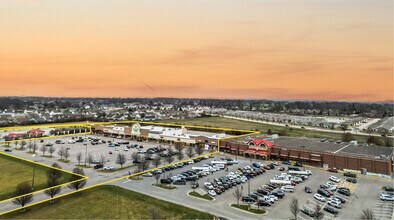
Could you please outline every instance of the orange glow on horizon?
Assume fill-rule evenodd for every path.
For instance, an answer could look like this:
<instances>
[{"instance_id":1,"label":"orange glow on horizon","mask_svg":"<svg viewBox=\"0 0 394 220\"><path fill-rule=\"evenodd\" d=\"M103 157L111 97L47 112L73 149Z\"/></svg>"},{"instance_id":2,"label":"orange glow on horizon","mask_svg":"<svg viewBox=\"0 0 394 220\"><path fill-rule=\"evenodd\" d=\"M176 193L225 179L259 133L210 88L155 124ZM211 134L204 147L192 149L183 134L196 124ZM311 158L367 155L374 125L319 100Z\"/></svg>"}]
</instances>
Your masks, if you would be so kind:
<instances>
[{"instance_id":1,"label":"orange glow on horizon","mask_svg":"<svg viewBox=\"0 0 394 220\"><path fill-rule=\"evenodd\" d=\"M202 0L183 1L179 0L159 2L151 0L142 1L106 0L89 1L65 0L52 1L46 0L18 1L6 0L0 2L0 75L1 79L0 96L56 96L79 97L179 97L202 98L252 98L381 101L393 100L393 28L392 1L386 0L379 1L369 0L364 1L350 0L345 2L326 0L319 1L301 0L296 4L290 0L280 2L273 0L262 1L220 0L216 1Z\"/></svg>"}]
</instances>

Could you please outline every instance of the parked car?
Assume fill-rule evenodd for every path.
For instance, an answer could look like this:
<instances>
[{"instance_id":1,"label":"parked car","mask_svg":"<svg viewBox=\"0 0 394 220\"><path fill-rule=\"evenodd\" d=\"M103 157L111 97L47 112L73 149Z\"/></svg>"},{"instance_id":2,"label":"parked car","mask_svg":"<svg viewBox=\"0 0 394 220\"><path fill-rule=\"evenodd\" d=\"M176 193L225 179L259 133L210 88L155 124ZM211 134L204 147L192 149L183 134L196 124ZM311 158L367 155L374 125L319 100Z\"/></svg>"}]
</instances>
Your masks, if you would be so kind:
<instances>
[{"instance_id":1,"label":"parked car","mask_svg":"<svg viewBox=\"0 0 394 220\"><path fill-rule=\"evenodd\" d=\"M348 177L347 179L346 177L346 181L349 182L353 183L357 183L357 179L355 178Z\"/></svg>"},{"instance_id":2,"label":"parked car","mask_svg":"<svg viewBox=\"0 0 394 220\"><path fill-rule=\"evenodd\" d=\"M308 193L312 193L312 189L310 187L306 186L305 187L305 192Z\"/></svg>"},{"instance_id":3,"label":"parked car","mask_svg":"<svg viewBox=\"0 0 394 220\"><path fill-rule=\"evenodd\" d=\"M352 195L351 194L350 191L342 189L340 189L339 188L338 193L348 196Z\"/></svg>"},{"instance_id":4,"label":"parked car","mask_svg":"<svg viewBox=\"0 0 394 220\"><path fill-rule=\"evenodd\" d=\"M315 212L309 209L305 208L300 211L305 214L306 214L306 215L311 217L314 218L315 216Z\"/></svg>"},{"instance_id":5,"label":"parked car","mask_svg":"<svg viewBox=\"0 0 394 220\"><path fill-rule=\"evenodd\" d=\"M162 179L161 178L160 183L165 184L171 184L172 180L171 182L171 179Z\"/></svg>"},{"instance_id":6,"label":"parked car","mask_svg":"<svg viewBox=\"0 0 394 220\"><path fill-rule=\"evenodd\" d=\"M242 199L243 202L252 203L256 201L255 199L248 196L243 196Z\"/></svg>"},{"instance_id":7,"label":"parked car","mask_svg":"<svg viewBox=\"0 0 394 220\"><path fill-rule=\"evenodd\" d=\"M208 196L209 195L213 197L217 195L215 191L213 190L209 190L208 192Z\"/></svg>"},{"instance_id":8,"label":"parked car","mask_svg":"<svg viewBox=\"0 0 394 220\"><path fill-rule=\"evenodd\" d=\"M383 201L394 201L394 196L391 196L387 194L382 194L378 197Z\"/></svg>"},{"instance_id":9,"label":"parked car","mask_svg":"<svg viewBox=\"0 0 394 220\"><path fill-rule=\"evenodd\" d=\"M324 197L321 195L316 193L315 195L314 193L314 198L319 201L324 202L326 201Z\"/></svg>"},{"instance_id":10,"label":"parked car","mask_svg":"<svg viewBox=\"0 0 394 220\"><path fill-rule=\"evenodd\" d=\"M330 180L337 183L341 182L341 179L337 177L333 176L330 176L329 180Z\"/></svg>"},{"instance_id":11,"label":"parked car","mask_svg":"<svg viewBox=\"0 0 394 220\"><path fill-rule=\"evenodd\" d=\"M318 194L326 197L330 197L331 196L329 192L323 189L318 189L317 192Z\"/></svg>"},{"instance_id":12,"label":"parked car","mask_svg":"<svg viewBox=\"0 0 394 220\"><path fill-rule=\"evenodd\" d=\"M389 192L394 192L394 187L388 186L384 186L382 189Z\"/></svg>"},{"instance_id":13,"label":"parked car","mask_svg":"<svg viewBox=\"0 0 394 220\"><path fill-rule=\"evenodd\" d=\"M98 169L103 168L103 164L98 164L94 166L94 169Z\"/></svg>"},{"instance_id":14,"label":"parked car","mask_svg":"<svg viewBox=\"0 0 394 220\"><path fill-rule=\"evenodd\" d=\"M145 172L147 173L142 174L142 176L147 177L151 177L154 175L150 172Z\"/></svg>"},{"instance_id":15,"label":"parked car","mask_svg":"<svg viewBox=\"0 0 394 220\"><path fill-rule=\"evenodd\" d=\"M346 203L346 200L344 198L336 196L333 196L335 197L331 197L338 200L342 203Z\"/></svg>"},{"instance_id":16,"label":"parked car","mask_svg":"<svg viewBox=\"0 0 394 220\"><path fill-rule=\"evenodd\" d=\"M12 152L12 149L7 148L3 151L8 152Z\"/></svg>"},{"instance_id":17,"label":"parked car","mask_svg":"<svg viewBox=\"0 0 394 220\"><path fill-rule=\"evenodd\" d=\"M106 170L114 170L114 167L112 166L107 166L102 169Z\"/></svg>"},{"instance_id":18,"label":"parked car","mask_svg":"<svg viewBox=\"0 0 394 220\"><path fill-rule=\"evenodd\" d=\"M268 202L264 200L259 200L257 203L258 206L270 206L272 205Z\"/></svg>"},{"instance_id":19,"label":"parked car","mask_svg":"<svg viewBox=\"0 0 394 220\"><path fill-rule=\"evenodd\" d=\"M347 172L343 174L346 178L347 177L355 178L358 176L354 173Z\"/></svg>"},{"instance_id":20,"label":"parked car","mask_svg":"<svg viewBox=\"0 0 394 220\"><path fill-rule=\"evenodd\" d=\"M338 214L338 210L337 210L334 208L329 206L325 206L323 210L335 215Z\"/></svg>"},{"instance_id":21,"label":"parked car","mask_svg":"<svg viewBox=\"0 0 394 220\"><path fill-rule=\"evenodd\" d=\"M186 180L178 179L174 181L173 184L176 185L186 185Z\"/></svg>"},{"instance_id":22,"label":"parked car","mask_svg":"<svg viewBox=\"0 0 394 220\"><path fill-rule=\"evenodd\" d=\"M338 173L338 169L334 167L333 168L329 168L328 171L331 172Z\"/></svg>"}]
</instances>

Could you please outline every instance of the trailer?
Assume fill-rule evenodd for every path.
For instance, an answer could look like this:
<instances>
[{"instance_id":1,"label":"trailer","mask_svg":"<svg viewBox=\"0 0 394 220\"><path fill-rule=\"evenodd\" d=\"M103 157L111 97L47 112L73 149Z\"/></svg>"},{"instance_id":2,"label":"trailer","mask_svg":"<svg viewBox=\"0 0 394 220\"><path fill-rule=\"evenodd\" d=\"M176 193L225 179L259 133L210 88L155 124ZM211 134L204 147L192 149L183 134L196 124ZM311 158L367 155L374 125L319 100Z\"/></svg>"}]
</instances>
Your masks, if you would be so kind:
<instances>
[{"instance_id":1,"label":"trailer","mask_svg":"<svg viewBox=\"0 0 394 220\"><path fill-rule=\"evenodd\" d=\"M288 173L292 175L312 175L312 172L309 170L301 171L293 170L289 170Z\"/></svg>"},{"instance_id":2,"label":"trailer","mask_svg":"<svg viewBox=\"0 0 394 220\"><path fill-rule=\"evenodd\" d=\"M291 185L291 181L283 180L279 180L271 179L270 182L271 184L286 185Z\"/></svg>"},{"instance_id":3,"label":"trailer","mask_svg":"<svg viewBox=\"0 0 394 220\"><path fill-rule=\"evenodd\" d=\"M209 173L209 167L192 167L192 170L203 171L208 171Z\"/></svg>"}]
</instances>

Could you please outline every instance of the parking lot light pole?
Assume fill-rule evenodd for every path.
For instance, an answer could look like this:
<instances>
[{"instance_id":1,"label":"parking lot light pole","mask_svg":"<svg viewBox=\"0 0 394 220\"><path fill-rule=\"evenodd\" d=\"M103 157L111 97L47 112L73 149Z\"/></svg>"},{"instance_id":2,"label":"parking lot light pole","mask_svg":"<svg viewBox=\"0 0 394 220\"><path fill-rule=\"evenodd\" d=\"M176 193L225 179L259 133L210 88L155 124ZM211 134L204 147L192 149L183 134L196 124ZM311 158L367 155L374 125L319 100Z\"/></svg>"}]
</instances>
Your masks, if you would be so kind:
<instances>
[{"instance_id":1,"label":"parking lot light pole","mask_svg":"<svg viewBox=\"0 0 394 220\"><path fill-rule=\"evenodd\" d=\"M87 145L85 142L84 146L85 144L85 166L86 168L87 160Z\"/></svg>"},{"instance_id":2,"label":"parking lot light pole","mask_svg":"<svg viewBox=\"0 0 394 220\"><path fill-rule=\"evenodd\" d=\"M33 166L32 181L32 191L34 189L34 185L35 175L35 165L36 165L34 162ZM33 154L34 160L35 163L36 161L36 154Z\"/></svg>"},{"instance_id":3,"label":"parking lot light pole","mask_svg":"<svg viewBox=\"0 0 394 220\"><path fill-rule=\"evenodd\" d=\"M250 195L250 177L248 180L248 195Z\"/></svg>"}]
</instances>

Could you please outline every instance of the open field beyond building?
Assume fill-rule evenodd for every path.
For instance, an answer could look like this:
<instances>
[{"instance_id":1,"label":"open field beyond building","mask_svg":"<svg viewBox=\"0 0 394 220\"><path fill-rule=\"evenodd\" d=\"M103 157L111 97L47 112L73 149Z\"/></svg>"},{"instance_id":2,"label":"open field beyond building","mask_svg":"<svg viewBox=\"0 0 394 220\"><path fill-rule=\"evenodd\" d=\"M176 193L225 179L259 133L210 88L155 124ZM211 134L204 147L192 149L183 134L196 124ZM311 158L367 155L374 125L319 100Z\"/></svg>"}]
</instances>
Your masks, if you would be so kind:
<instances>
[{"instance_id":1,"label":"open field beyond building","mask_svg":"<svg viewBox=\"0 0 394 220\"><path fill-rule=\"evenodd\" d=\"M342 138L342 134L328 132L316 131L304 129L287 127L265 124L238 120L219 117L204 117L200 118L195 118L175 120L168 120L162 121L166 123L184 124L199 126L221 127L246 130L256 130L266 133L270 128L273 133L284 133L288 136L297 137L302 137L321 138L332 139L337 140ZM369 136L353 135L354 139L360 143L365 143L368 137Z\"/></svg>"},{"instance_id":2,"label":"open field beyond building","mask_svg":"<svg viewBox=\"0 0 394 220\"><path fill-rule=\"evenodd\" d=\"M0 200L2 200L16 196L14 194L15 187L20 183L24 181L32 181L33 172L33 168L34 164L30 162L7 156L3 154L0 154ZM50 168L42 166L36 164L35 166L34 191L40 190L46 188L46 173ZM60 180L60 184L67 182L70 178L71 174L63 173L63 174Z\"/></svg>"},{"instance_id":3,"label":"open field beyond building","mask_svg":"<svg viewBox=\"0 0 394 220\"><path fill-rule=\"evenodd\" d=\"M151 197L115 186L107 186L100 186L75 194L62 198L53 203L45 203L31 207L25 213L15 212L1 216L2 219L153 219L154 213L158 213L157 219L213 219L212 215L168 202Z\"/></svg>"}]
</instances>

